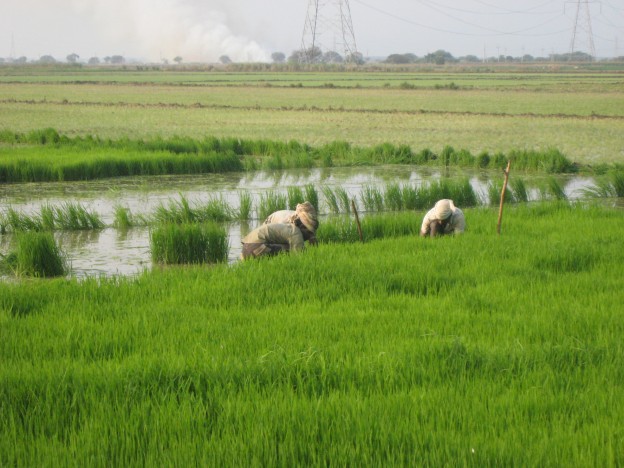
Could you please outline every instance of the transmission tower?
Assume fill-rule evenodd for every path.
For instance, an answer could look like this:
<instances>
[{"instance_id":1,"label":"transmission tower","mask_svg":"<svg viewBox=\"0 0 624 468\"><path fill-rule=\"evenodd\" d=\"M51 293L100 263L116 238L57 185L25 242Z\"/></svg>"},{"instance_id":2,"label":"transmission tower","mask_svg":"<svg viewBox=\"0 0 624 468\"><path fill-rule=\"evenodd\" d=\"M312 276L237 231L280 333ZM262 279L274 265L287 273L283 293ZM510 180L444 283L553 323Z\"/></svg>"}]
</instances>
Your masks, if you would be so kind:
<instances>
[{"instance_id":1,"label":"transmission tower","mask_svg":"<svg viewBox=\"0 0 624 468\"><path fill-rule=\"evenodd\" d=\"M354 32L348 0L309 0L302 38L300 61L308 63L317 62L321 59L320 54L330 51L342 53L345 60L354 59L357 49Z\"/></svg>"},{"instance_id":2,"label":"transmission tower","mask_svg":"<svg viewBox=\"0 0 624 468\"><path fill-rule=\"evenodd\" d=\"M569 53L571 54L575 51L578 44L577 43L582 31L586 33L587 42L584 44L588 47L587 51L592 59L596 56L590 17L589 3L594 3L587 0L577 0L576 5L576 10L575 19Z\"/></svg>"}]
</instances>

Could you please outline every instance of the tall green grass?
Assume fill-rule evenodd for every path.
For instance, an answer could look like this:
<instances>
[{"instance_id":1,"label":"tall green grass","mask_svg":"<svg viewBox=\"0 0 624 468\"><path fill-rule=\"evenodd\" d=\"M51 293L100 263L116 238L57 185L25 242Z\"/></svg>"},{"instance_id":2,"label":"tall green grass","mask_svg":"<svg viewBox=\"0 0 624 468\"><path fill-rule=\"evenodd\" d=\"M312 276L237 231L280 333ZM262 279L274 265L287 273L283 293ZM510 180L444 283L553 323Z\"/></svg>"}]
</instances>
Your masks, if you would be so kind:
<instances>
[{"instance_id":1,"label":"tall green grass","mask_svg":"<svg viewBox=\"0 0 624 468\"><path fill-rule=\"evenodd\" d=\"M513 161L514 169L552 173L576 172L579 168L555 148L544 151L511 151L507 156L501 153L491 156L485 152L475 156L466 150L456 150L447 144L439 155L427 148L417 152L408 146L385 143L370 147L356 147L344 142L336 142L314 147L294 141L287 142L208 137L201 139L178 136L167 138L135 139L123 138L116 140L87 136L69 137L50 128L23 133L6 130L0 132L0 142L10 145L0 156L0 182L23 182L81 180L126 176L170 174L213 173L261 169L278 170L288 168L301 168L371 164L408 164L492 168L504 167L509 158Z\"/></svg>"},{"instance_id":2,"label":"tall green grass","mask_svg":"<svg viewBox=\"0 0 624 468\"><path fill-rule=\"evenodd\" d=\"M276 211L284 210L288 209L288 195L271 190L270 190L260 195L260 199L258 207L258 215L259 219L264 220L271 214Z\"/></svg>"},{"instance_id":3,"label":"tall green grass","mask_svg":"<svg viewBox=\"0 0 624 468\"><path fill-rule=\"evenodd\" d=\"M90 211L80 203L72 202L65 202L58 206L53 206L46 204L41 207L39 213L30 214L18 211L10 207L0 214L0 235L9 232L68 230L83 230L102 229L105 225L101 218L97 213Z\"/></svg>"},{"instance_id":4,"label":"tall green grass","mask_svg":"<svg viewBox=\"0 0 624 468\"><path fill-rule=\"evenodd\" d=\"M584 196L591 198L605 198L624 197L624 171L620 170L611 172L607 177L600 178L596 181L594 186L584 189Z\"/></svg>"},{"instance_id":5,"label":"tall green grass","mask_svg":"<svg viewBox=\"0 0 624 468\"><path fill-rule=\"evenodd\" d=\"M65 275L68 271L68 264L64 253L59 247L51 233L43 232L25 232L19 234L17 238L17 245L16 250L13 255L9 255L7 260L9 268L18 276L25 276L43 278L47 278Z\"/></svg>"},{"instance_id":6,"label":"tall green grass","mask_svg":"<svg viewBox=\"0 0 624 468\"><path fill-rule=\"evenodd\" d=\"M461 237L425 239L412 235L363 243L320 245L299 255L208 268L158 269L135 278L35 281L14 284L0 283L0 361L0 459L3 465L146 466L620 466L624 461L624 444L619 427L624 416L621 278L624 274L624 252L621 246L624 219L617 210L564 203L510 205L505 214L503 236L496 235L496 209L468 209L469 230Z\"/></svg>"},{"instance_id":7,"label":"tall green grass","mask_svg":"<svg viewBox=\"0 0 624 468\"><path fill-rule=\"evenodd\" d=\"M226 230L214 223L193 224L183 223L181 224L162 224L152 229L150 233L150 247L153 261L165 264L198 264L223 262L227 260L229 247Z\"/></svg>"}]
</instances>

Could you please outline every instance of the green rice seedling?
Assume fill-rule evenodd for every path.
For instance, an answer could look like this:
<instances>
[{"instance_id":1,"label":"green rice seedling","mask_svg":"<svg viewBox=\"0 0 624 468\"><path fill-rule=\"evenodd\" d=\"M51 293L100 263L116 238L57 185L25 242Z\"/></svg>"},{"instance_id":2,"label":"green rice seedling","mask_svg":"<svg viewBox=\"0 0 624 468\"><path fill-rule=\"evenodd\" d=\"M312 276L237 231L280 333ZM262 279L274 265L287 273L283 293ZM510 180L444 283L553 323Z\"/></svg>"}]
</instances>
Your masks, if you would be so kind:
<instances>
[{"instance_id":1,"label":"green rice seedling","mask_svg":"<svg viewBox=\"0 0 624 468\"><path fill-rule=\"evenodd\" d=\"M615 196L618 197L624 197L624 170L618 170L614 171L611 177L611 180Z\"/></svg>"},{"instance_id":2,"label":"green rice seedling","mask_svg":"<svg viewBox=\"0 0 624 468\"><path fill-rule=\"evenodd\" d=\"M17 276L28 276L46 278L66 275L67 269L67 263L65 259L65 255L58 246L52 234L48 232L23 232L18 235L17 242L17 248L15 258L14 270Z\"/></svg>"},{"instance_id":3,"label":"green rice seedling","mask_svg":"<svg viewBox=\"0 0 624 468\"><path fill-rule=\"evenodd\" d=\"M265 219L272 213L276 211L283 210L287 209L288 203L287 196L283 194L273 191L268 191L260 195L260 200L258 208L258 215L261 220Z\"/></svg>"},{"instance_id":4,"label":"green rice seedling","mask_svg":"<svg viewBox=\"0 0 624 468\"><path fill-rule=\"evenodd\" d=\"M242 221L251 219L252 212L253 208L253 201L252 197L250 193L246 191L239 191L239 207L236 218Z\"/></svg>"},{"instance_id":5,"label":"green rice seedling","mask_svg":"<svg viewBox=\"0 0 624 468\"><path fill-rule=\"evenodd\" d=\"M341 186L336 187L334 192L336 195L340 210L345 213L349 213L351 210L351 200L347 191Z\"/></svg>"},{"instance_id":6,"label":"green rice seedling","mask_svg":"<svg viewBox=\"0 0 624 468\"><path fill-rule=\"evenodd\" d=\"M357 242L359 239L359 234L356 223L351 217L332 217L326 219L320 224L316 234L318 241L324 243L348 243Z\"/></svg>"},{"instance_id":7,"label":"green rice seedling","mask_svg":"<svg viewBox=\"0 0 624 468\"><path fill-rule=\"evenodd\" d=\"M182 224L165 224L155 227L150 233L150 245L152 258L154 262L166 264L195 264L223 262L227 260L228 248L227 234L223 228L213 223L184 223Z\"/></svg>"},{"instance_id":8,"label":"green rice seedling","mask_svg":"<svg viewBox=\"0 0 624 468\"><path fill-rule=\"evenodd\" d=\"M379 212L384 210L384 206L383 195L379 188L369 185L367 185L362 188L360 195L360 199L364 207L365 211L370 212Z\"/></svg>"},{"instance_id":9,"label":"green rice seedling","mask_svg":"<svg viewBox=\"0 0 624 468\"><path fill-rule=\"evenodd\" d=\"M35 231L42 231L44 227L39 217L35 215L31 215L18 211L11 207L9 207L1 216L0 225L1 223L3 233L10 231L14 232Z\"/></svg>"},{"instance_id":10,"label":"green rice seedling","mask_svg":"<svg viewBox=\"0 0 624 468\"><path fill-rule=\"evenodd\" d=\"M583 189L583 196L595 198L607 198L624 197L624 171L614 171L606 178L601 178L594 182L595 186Z\"/></svg>"},{"instance_id":11,"label":"green rice seedling","mask_svg":"<svg viewBox=\"0 0 624 468\"><path fill-rule=\"evenodd\" d=\"M556 200L567 200L567 196L562 186L559 182L555 177L551 177L547 180L542 192L546 197L555 199Z\"/></svg>"},{"instance_id":12,"label":"green rice seedling","mask_svg":"<svg viewBox=\"0 0 624 468\"><path fill-rule=\"evenodd\" d=\"M51 231L56 229L56 219L55 208L50 205L46 203L47 204L42 205L40 209L40 218L43 229Z\"/></svg>"},{"instance_id":13,"label":"green rice seedling","mask_svg":"<svg viewBox=\"0 0 624 468\"><path fill-rule=\"evenodd\" d=\"M513 199L517 202L521 202L525 203L528 202L528 192L525 184L523 179L519 178L515 178L510 182L511 190L513 195Z\"/></svg>"},{"instance_id":14,"label":"green rice seedling","mask_svg":"<svg viewBox=\"0 0 624 468\"><path fill-rule=\"evenodd\" d=\"M335 214L339 213L340 210L337 197L333 190L328 186L322 186L321 189L324 199L325 203L328 207L331 212Z\"/></svg>"},{"instance_id":15,"label":"green rice seedling","mask_svg":"<svg viewBox=\"0 0 624 468\"><path fill-rule=\"evenodd\" d=\"M223 197L212 197L204 204L195 209L197 221L199 222L212 221L221 222L230 221L236 217L234 211Z\"/></svg>"},{"instance_id":16,"label":"green rice seedling","mask_svg":"<svg viewBox=\"0 0 624 468\"><path fill-rule=\"evenodd\" d=\"M403 199L401 187L396 183L391 183L386 186L385 190L384 199L384 204L389 210L394 211L400 211L403 207Z\"/></svg>"},{"instance_id":17,"label":"green rice seedling","mask_svg":"<svg viewBox=\"0 0 624 468\"><path fill-rule=\"evenodd\" d=\"M88 211L84 206L79 203L71 202L65 202L60 206L55 208L54 216L56 229L73 230L100 229L104 227L104 224L97 213Z\"/></svg>"},{"instance_id":18,"label":"green rice seedling","mask_svg":"<svg viewBox=\"0 0 624 468\"><path fill-rule=\"evenodd\" d=\"M158 268L137 277L0 283L0 310L2 321L0 384L0 458L6 466L74 465L85 466L249 466L299 466L304 459L306 466L493 466L620 466L622 457L619 423L624 417L624 406L620 403L623 348L621 344L624 255L621 245L624 219L618 210L601 207L539 202L508 207L505 232L514 242L504 242L491 230L496 208L467 209L468 231L462 236L427 240L414 235L339 244L323 242L299 255L282 255L263 261L210 267ZM401 226L404 218L420 219L415 213L389 213Z\"/></svg>"},{"instance_id":19,"label":"green rice seedling","mask_svg":"<svg viewBox=\"0 0 624 468\"><path fill-rule=\"evenodd\" d=\"M133 227L134 225L132 218L132 215L128 207L124 207L120 205L115 205L114 210L113 223L113 227L120 229L127 229Z\"/></svg>"},{"instance_id":20,"label":"green rice seedling","mask_svg":"<svg viewBox=\"0 0 624 468\"><path fill-rule=\"evenodd\" d=\"M476 160L476 164L479 168L483 168L483 169L488 167L491 159L489 154L487 151L483 151L477 156Z\"/></svg>"},{"instance_id":21,"label":"green rice seedling","mask_svg":"<svg viewBox=\"0 0 624 468\"><path fill-rule=\"evenodd\" d=\"M487 188L489 204L495 206L499 206L502 192L502 182L495 181L488 183L488 188ZM516 202L514 195L508 184L505 190L505 203L512 203Z\"/></svg>"},{"instance_id":22,"label":"green rice seedling","mask_svg":"<svg viewBox=\"0 0 624 468\"><path fill-rule=\"evenodd\" d=\"M318 212L319 210L319 198L318 193L316 187L312 184L308 184L304 187L305 193L305 200L310 202L316 209Z\"/></svg>"},{"instance_id":23,"label":"green rice seedling","mask_svg":"<svg viewBox=\"0 0 624 468\"><path fill-rule=\"evenodd\" d=\"M174 223L178 224L198 222L198 215L195 209L191 208L189 200L184 195L180 194L180 200L170 200L167 207L161 203L155 210L152 216L152 222L161 224Z\"/></svg>"},{"instance_id":24,"label":"green rice seedling","mask_svg":"<svg viewBox=\"0 0 624 468\"><path fill-rule=\"evenodd\" d=\"M403 236L408 235L418 235L421 225L422 218L411 213L387 213L385 214L378 214L368 215L362 218L361 225L364 240L369 241L374 239L378 239ZM349 217L335 217L327 219L317 232L317 236L320 242L330 242L334 243L347 242L355 242L359 241L359 235L355 221Z\"/></svg>"},{"instance_id":25,"label":"green rice seedling","mask_svg":"<svg viewBox=\"0 0 624 468\"><path fill-rule=\"evenodd\" d=\"M415 187L409 184L404 184L400 189L403 209L408 210L412 210L421 209L425 208L418 196L419 192Z\"/></svg>"},{"instance_id":26,"label":"green rice seedling","mask_svg":"<svg viewBox=\"0 0 624 468\"><path fill-rule=\"evenodd\" d=\"M302 188L297 186L289 186L287 189L288 204L287 202L288 209L293 210L295 209L297 204L304 202L305 200Z\"/></svg>"}]
</instances>

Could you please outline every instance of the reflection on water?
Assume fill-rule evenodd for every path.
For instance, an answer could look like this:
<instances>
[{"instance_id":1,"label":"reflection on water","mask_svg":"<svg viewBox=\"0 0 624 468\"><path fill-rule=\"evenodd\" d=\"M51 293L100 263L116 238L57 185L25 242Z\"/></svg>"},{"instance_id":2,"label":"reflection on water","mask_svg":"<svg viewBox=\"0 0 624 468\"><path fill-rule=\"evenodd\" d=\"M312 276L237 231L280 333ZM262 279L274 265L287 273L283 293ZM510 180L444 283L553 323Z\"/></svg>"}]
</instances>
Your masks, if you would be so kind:
<instances>
[{"instance_id":1,"label":"reflection on water","mask_svg":"<svg viewBox=\"0 0 624 468\"><path fill-rule=\"evenodd\" d=\"M151 214L161 204L165 205L183 195L192 203L203 203L214 197L222 198L236 210L239 205L239 194L244 191L251 194L256 206L261 194L271 191L285 191L288 186L302 187L309 184L316 186L322 203L321 186L344 188L351 197L359 197L363 186L383 187L389 183L419 185L423 183L447 178L451 180L469 180L479 197L486 203L488 196L488 185L493 177L502 180L502 174L490 171L464 171L457 169L444 170L393 165L386 166L347 168L321 168L247 173L207 174L192 176L163 176L123 178L83 182L8 184L0 185L0 213L9 207L28 213L38 213L42 205L58 206L68 201L81 203L86 208L99 214L106 226L112 225L115 205L127 207L134 216ZM109 227L98 231L59 232L55 234L62 249L67 254L74 276L133 275L152 267L149 244L149 228L143 227L120 230ZM227 226L230 246L229 262L237 261L240 252L240 239L259 224L260 220L254 219L244 223L231 223ZM593 184L592 179L584 177L562 176L558 178L568 198L581 197L583 189ZM539 185L551 176L522 176L532 200L539 198ZM0 253L7 253L13 246L13 235L0 235Z\"/></svg>"}]
</instances>

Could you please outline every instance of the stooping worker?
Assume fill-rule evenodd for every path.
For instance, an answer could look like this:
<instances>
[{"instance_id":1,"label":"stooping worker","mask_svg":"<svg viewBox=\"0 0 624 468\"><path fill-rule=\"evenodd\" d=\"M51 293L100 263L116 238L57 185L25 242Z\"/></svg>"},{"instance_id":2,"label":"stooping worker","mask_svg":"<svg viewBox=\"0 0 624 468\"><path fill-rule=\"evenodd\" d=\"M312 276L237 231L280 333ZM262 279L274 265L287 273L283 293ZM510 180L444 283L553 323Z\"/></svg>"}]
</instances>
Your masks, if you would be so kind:
<instances>
[{"instance_id":1,"label":"stooping worker","mask_svg":"<svg viewBox=\"0 0 624 468\"><path fill-rule=\"evenodd\" d=\"M277 254L286 251L300 251L304 249L304 242L307 240L315 239L315 233L318 227L316 211L312 205L308 203L308 205L304 206L297 205L298 210L296 217L292 217L291 221L278 223L274 222L266 223L252 231L242 239L242 249L241 258L245 259Z\"/></svg>"},{"instance_id":2,"label":"stooping worker","mask_svg":"<svg viewBox=\"0 0 624 468\"><path fill-rule=\"evenodd\" d=\"M274 224L279 223L292 224L296 224L297 219L303 220L303 224L314 224L308 218L313 217L315 221L317 219L316 210L308 200L300 204L297 204L295 210L280 210L275 212L268 216L264 222L264 224ZM315 232L318 227L318 222L316 221L316 228L306 240L312 245L316 244Z\"/></svg>"},{"instance_id":3,"label":"stooping worker","mask_svg":"<svg viewBox=\"0 0 624 468\"><path fill-rule=\"evenodd\" d=\"M463 212L455 206L452 200L448 199L442 199L435 203L433 208L426 213L423 220L420 232L420 236L429 236L433 237L448 234L459 234L464 232L465 228L465 218Z\"/></svg>"}]
</instances>

